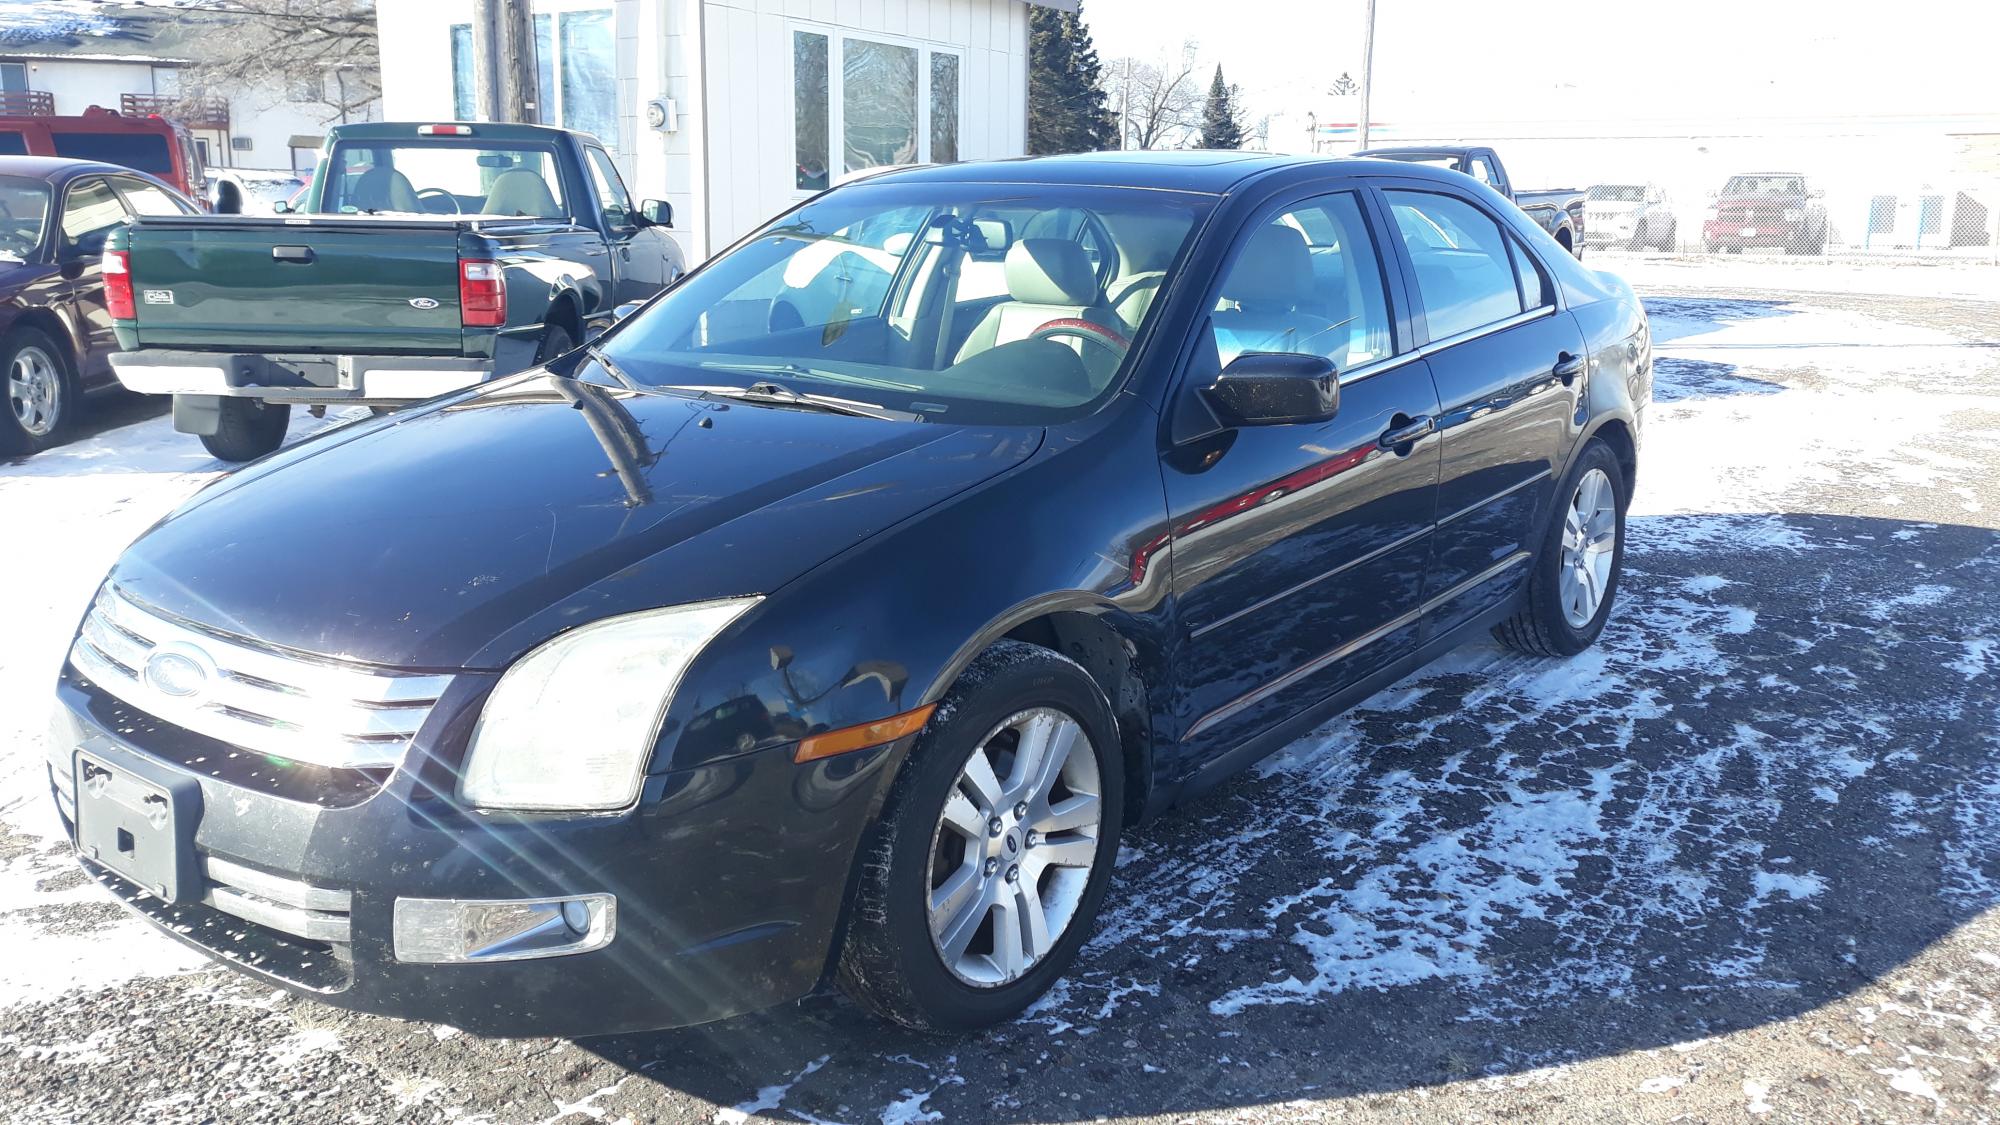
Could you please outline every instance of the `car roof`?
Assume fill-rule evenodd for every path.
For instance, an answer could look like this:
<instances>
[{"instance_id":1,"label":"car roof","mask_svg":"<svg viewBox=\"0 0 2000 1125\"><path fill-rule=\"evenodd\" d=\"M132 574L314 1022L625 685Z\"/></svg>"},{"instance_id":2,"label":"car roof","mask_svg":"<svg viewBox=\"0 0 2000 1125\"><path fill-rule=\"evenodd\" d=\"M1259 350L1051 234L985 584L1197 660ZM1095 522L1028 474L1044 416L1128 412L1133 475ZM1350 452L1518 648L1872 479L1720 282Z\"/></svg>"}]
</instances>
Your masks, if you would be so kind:
<instances>
[{"instance_id":1,"label":"car roof","mask_svg":"<svg viewBox=\"0 0 2000 1125\"><path fill-rule=\"evenodd\" d=\"M1484 146L1440 145L1409 146L1371 147L1353 155L1375 157L1390 157L1402 155L1442 155L1463 156L1482 150Z\"/></svg>"},{"instance_id":2,"label":"car roof","mask_svg":"<svg viewBox=\"0 0 2000 1125\"><path fill-rule=\"evenodd\" d=\"M98 161L39 155L20 155L16 156L0 156L0 174L58 180L89 172L104 173L137 174L149 179L157 178L127 167Z\"/></svg>"},{"instance_id":3,"label":"car roof","mask_svg":"<svg viewBox=\"0 0 2000 1125\"><path fill-rule=\"evenodd\" d=\"M573 130L538 124L491 122L458 122L426 119L396 122L367 122L336 125L329 128L329 137L338 140L371 139L415 139L447 141L466 139L476 141L483 138L503 141L545 140L574 134ZM468 125L473 132L463 138L452 135L433 136L419 133L421 127L445 124Z\"/></svg>"},{"instance_id":4,"label":"car roof","mask_svg":"<svg viewBox=\"0 0 2000 1125\"><path fill-rule=\"evenodd\" d=\"M1222 194L1260 174L1287 169L1313 167L1328 174L1421 175L1443 173L1417 166L1387 170L1381 162L1362 159L1285 155L1231 150L1193 150L1159 151L1136 150L1011 158L914 167L871 176L861 184L970 183L1006 183L1120 187Z\"/></svg>"}]
</instances>

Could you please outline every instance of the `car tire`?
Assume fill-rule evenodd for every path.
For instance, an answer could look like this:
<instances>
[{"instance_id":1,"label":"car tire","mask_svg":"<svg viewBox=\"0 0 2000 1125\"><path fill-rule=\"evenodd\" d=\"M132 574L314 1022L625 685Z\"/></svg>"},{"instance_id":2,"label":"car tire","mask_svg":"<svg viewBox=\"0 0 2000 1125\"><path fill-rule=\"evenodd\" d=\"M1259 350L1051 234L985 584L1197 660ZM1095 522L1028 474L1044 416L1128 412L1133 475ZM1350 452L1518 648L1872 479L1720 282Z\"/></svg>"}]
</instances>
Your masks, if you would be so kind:
<instances>
[{"instance_id":1,"label":"car tire","mask_svg":"<svg viewBox=\"0 0 2000 1125\"><path fill-rule=\"evenodd\" d=\"M1122 822L1123 764L1114 719L1101 691L1081 667L1055 651L1004 639L976 658L943 698L899 772L882 815L863 844L856 895L835 976L845 993L876 1014L916 1030L962 1031L988 1026L1019 1014L1054 985L1088 937L1111 876ZM1035 794L1017 750L1023 745L1060 745L1067 734L1069 750L1049 784ZM1040 914L1044 951L1033 956L1034 932L1021 921ZM953 826L968 823L986 833L980 839ZM981 797L977 775L1000 800ZM972 763L976 755L990 767L982 776ZM1026 937L1003 945L1007 933Z\"/></svg>"},{"instance_id":2,"label":"car tire","mask_svg":"<svg viewBox=\"0 0 2000 1125\"><path fill-rule=\"evenodd\" d=\"M1521 610L1494 627L1493 634L1504 646L1541 656L1571 656L1583 650L1599 637L1614 605L1622 571L1628 486L1621 465L1607 444L1594 438L1580 455L1557 493L1557 506L1534 563Z\"/></svg>"},{"instance_id":3,"label":"car tire","mask_svg":"<svg viewBox=\"0 0 2000 1125\"><path fill-rule=\"evenodd\" d=\"M535 362L539 364L547 363L573 350L576 346L575 336L564 322L556 322L546 325L539 344Z\"/></svg>"},{"instance_id":4,"label":"car tire","mask_svg":"<svg viewBox=\"0 0 2000 1125\"><path fill-rule=\"evenodd\" d=\"M201 442L211 455L223 461L236 462L250 461L274 451L282 445L289 423L290 407L247 398L226 398L221 402L218 428L214 434L200 436Z\"/></svg>"},{"instance_id":5,"label":"car tire","mask_svg":"<svg viewBox=\"0 0 2000 1125\"><path fill-rule=\"evenodd\" d=\"M33 454L63 441L72 427L81 404L77 381L69 366L67 351L39 329L24 326L0 341L0 413L0 454Z\"/></svg>"}]
</instances>

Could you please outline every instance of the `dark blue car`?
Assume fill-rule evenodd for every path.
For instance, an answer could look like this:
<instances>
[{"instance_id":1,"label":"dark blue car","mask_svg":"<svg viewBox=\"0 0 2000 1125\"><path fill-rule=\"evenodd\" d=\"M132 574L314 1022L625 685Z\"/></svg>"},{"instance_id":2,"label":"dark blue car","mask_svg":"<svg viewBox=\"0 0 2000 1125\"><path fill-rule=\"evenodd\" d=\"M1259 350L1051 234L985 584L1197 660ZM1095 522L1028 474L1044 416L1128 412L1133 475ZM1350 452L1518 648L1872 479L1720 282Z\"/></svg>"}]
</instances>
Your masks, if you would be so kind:
<instances>
[{"instance_id":1,"label":"dark blue car","mask_svg":"<svg viewBox=\"0 0 2000 1125\"><path fill-rule=\"evenodd\" d=\"M1596 639L1612 606L1651 370L1647 320L1623 282L1585 270L1505 200L1464 177L1414 166L1215 153L1130 153L907 169L823 193L742 241L587 347L525 374L331 432L217 481L133 544L104 583L63 669L51 774L59 805L92 874L173 933L257 976L345 1007L448 1022L483 1034L581 1034L698 1023L793 999L831 980L881 1014L910 1025L966 1029L1015 1015L1053 983L1091 932L1123 829L1227 777L1445 650L1486 632L1533 654L1573 655Z\"/></svg>"}]
</instances>

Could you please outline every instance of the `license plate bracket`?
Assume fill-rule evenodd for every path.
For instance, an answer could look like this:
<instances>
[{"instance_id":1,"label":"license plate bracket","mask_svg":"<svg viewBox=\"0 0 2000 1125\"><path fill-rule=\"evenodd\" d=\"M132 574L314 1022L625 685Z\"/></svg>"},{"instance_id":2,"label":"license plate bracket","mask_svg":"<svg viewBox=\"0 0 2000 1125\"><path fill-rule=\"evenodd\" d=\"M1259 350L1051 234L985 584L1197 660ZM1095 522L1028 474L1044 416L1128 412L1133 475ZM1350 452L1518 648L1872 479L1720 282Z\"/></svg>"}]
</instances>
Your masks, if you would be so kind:
<instances>
[{"instance_id":1,"label":"license plate bracket","mask_svg":"<svg viewBox=\"0 0 2000 1125\"><path fill-rule=\"evenodd\" d=\"M166 902L181 903L199 900L204 888L194 853L194 834L201 812L200 789L196 781L80 749L75 754L76 842L83 855Z\"/></svg>"}]
</instances>

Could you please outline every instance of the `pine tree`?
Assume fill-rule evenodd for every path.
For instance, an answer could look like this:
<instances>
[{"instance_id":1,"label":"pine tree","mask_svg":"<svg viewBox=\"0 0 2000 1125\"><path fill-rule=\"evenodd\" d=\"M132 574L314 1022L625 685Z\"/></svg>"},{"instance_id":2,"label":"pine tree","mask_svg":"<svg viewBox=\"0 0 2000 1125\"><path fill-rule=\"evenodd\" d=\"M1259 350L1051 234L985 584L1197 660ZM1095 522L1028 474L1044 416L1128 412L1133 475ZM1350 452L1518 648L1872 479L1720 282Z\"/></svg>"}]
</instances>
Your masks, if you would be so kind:
<instances>
[{"instance_id":1,"label":"pine tree","mask_svg":"<svg viewBox=\"0 0 2000 1125\"><path fill-rule=\"evenodd\" d=\"M1040 154L1103 150L1117 146L1117 126L1107 106L1100 61L1082 15L1034 5L1030 10L1030 78L1028 128L1028 152Z\"/></svg>"},{"instance_id":2,"label":"pine tree","mask_svg":"<svg viewBox=\"0 0 2000 1125\"><path fill-rule=\"evenodd\" d=\"M1235 149L1240 147L1245 139L1239 110L1236 105L1236 89L1225 83L1222 68L1218 64L1213 78L1204 111L1200 139L1200 147L1210 149Z\"/></svg>"}]
</instances>

